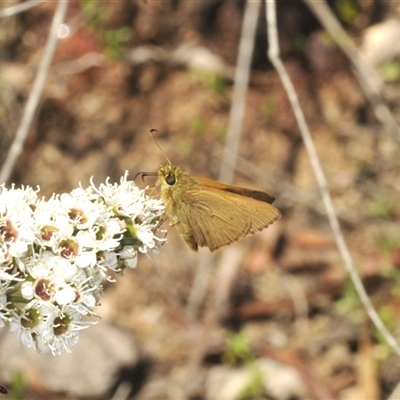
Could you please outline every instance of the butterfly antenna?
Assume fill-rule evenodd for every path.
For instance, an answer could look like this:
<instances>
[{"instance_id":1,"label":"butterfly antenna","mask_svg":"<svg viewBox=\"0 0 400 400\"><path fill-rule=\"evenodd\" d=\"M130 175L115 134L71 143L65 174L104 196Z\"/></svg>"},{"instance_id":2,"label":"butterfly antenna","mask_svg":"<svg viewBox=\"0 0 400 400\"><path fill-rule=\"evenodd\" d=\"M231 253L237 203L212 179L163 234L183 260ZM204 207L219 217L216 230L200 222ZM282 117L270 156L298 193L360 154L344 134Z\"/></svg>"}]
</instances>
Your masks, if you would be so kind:
<instances>
[{"instance_id":1,"label":"butterfly antenna","mask_svg":"<svg viewBox=\"0 0 400 400\"><path fill-rule=\"evenodd\" d=\"M155 138L154 135L154 133L158 133L159 132L155 129L151 129L150 131L150 135L154 141L157 146L160 150L170 165L171 165L171 163L170 161Z\"/></svg>"}]
</instances>

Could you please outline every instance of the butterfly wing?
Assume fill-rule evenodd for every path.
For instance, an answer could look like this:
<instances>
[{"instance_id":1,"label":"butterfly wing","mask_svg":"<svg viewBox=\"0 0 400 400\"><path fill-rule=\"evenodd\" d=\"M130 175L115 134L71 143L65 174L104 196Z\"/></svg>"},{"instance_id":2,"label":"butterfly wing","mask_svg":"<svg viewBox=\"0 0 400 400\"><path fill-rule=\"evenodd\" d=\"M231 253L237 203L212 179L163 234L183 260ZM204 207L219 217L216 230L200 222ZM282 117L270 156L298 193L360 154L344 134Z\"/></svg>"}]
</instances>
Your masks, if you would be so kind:
<instances>
[{"instance_id":1,"label":"butterfly wing","mask_svg":"<svg viewBox=\"0 0 400 400\"><path fill-rule=\"evenodd\" d=\"M183 202L188 212L180 213L180 217L176 226L183 238L193 250L197 250L197 247L208 247L212 252L223 246L262 230L277 220L280 216L280 212L273 206L266 202L232 192L226 191L221 196L221 191L203 187L201 190L193 189L187 192L182 197Z\"/></svg>"},{"instance_id":2,"label":"butterfly wing","mask_svg":"<svg viewBox=\"0 0 400 400\"><path fill-rule=\"evenodd\" d=\"M227 184L220 182L214 181L205 177L195 176L196 181L204 187L210 188L216 190L221 190L225 192L229 192L248 197L261 201L266 202L272 204L275 199L272 195L264 191L255 190Z\"/></svg>"}]
</instances>

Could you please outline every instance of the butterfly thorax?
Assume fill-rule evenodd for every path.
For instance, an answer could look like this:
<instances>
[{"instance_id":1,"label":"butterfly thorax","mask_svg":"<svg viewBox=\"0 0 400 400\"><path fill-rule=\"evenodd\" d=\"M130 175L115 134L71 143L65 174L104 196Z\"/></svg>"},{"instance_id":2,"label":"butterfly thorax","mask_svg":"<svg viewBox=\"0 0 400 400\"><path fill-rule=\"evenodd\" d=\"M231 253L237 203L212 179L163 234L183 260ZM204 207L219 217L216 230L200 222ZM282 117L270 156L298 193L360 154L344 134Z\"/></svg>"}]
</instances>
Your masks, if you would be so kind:
<instances>
[{"instance_id":1,"label":"butterfly thorax","mask_svg":"<svg viewBox=\"0 0 400 400\"><path fill-rule=\"evenodd\" d=\"M161 187L161 196L167 207L174 208L180 203L184 201L185 193L196 185L196 180L194 179L180 168L168 163L165 163L160 165L158 172L158 183Z\"/></svg>"}]
</instances>

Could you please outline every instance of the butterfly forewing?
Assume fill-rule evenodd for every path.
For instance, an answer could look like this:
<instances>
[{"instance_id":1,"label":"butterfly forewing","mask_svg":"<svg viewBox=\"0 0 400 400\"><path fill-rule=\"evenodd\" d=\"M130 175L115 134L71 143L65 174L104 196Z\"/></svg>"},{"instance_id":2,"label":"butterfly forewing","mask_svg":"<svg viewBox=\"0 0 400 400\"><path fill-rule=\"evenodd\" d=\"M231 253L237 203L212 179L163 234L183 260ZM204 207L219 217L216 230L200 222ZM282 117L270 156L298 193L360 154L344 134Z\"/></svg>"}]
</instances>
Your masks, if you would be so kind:
<instances>
[{"instance_id":1,"label":"butterfly forewing","mask_svg":"<svg viewBox=\"0 0 400 400\"><path fill-rule=\"evenodd\" d=\"M178 223L177 227L183 237L193 249L206 246L212 251L263 229L274 222L280 217L280 213L275 207L268 203L259 201L251 198L230 192L225 192L223 197L218 190L216 190L203 187L201 190L195 190L186 192L183 200L190 209L190 212L180 217L185 219L182 224Z\"/></svg>"},{"instance_id":2,"label":"butterfly forewing","mask_svg":"<svg viewBox=\"0 0 400 400\"><path fill-rule=\"evenodd\" d=\"M208 179L203 177L195 176L194 178L204 187L210 188L216 190L220 190L224 192L229 192L254 199L272 204L275 199L272 195L264 191L260 191L246 188L243 188L238 186L230 185Z\"/></svg>"}]
</instances>

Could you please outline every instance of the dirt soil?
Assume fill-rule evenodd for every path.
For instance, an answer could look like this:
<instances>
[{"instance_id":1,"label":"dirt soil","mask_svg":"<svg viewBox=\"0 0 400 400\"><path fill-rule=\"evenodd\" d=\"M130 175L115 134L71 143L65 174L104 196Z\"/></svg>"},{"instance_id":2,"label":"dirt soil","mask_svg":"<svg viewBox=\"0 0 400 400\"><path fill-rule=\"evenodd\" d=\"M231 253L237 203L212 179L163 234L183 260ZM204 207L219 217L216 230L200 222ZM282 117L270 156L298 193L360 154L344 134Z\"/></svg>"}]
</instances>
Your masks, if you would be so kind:
<instances>
[{"instance_id":1,"label":"dirt soil","mask_svg":"<svg viewBox=\"0 0 400 400\"><path fill-rule=\"evenodd\" d=\"M92 397L75 394L73 382L68 393L49 389L42 375L40 391L28 377L23 398L70 399L108 399L122 381L129 383L131 399L387 399L399 382L400 362L374 329L355 294L336 247L312 168L286 95L266 55L265 10L261 11L234 184L266 190L276 196L275 206L282 211L282 219L263 232L220 251L211 258L207 249L194 254L172 229L160 254L151 259L141 257L138 267L106 286L98 324L110 323L136 337L142 357L126 374L121 373L104 393ZM132 177L139 171L156 171L164 157L147 133L157 128L157 141L171 162L198 175L218 179L229 119L235 66L244 8L243 1L106 1L70 2L67 20L70 33L60 41L36 118L9 184L39 186L44 196L71 191L81 182L85 187L93 175L95 183L119 180L127 169ZM300 2L280 2L278 7L282 57L293 80L327 178L336 211L355 264L383 321L399 340L400 272L399 144L377 120L346 59L330 41L306 6ZM50 1L8 19L0 26L1 128L0 156L3 161L15 134L45 45L56 2ZM357 44L376 14L373 1L358 2L356 16L344 25ZM388 104L399 122L400 100L397 81L387 84ZM399 15L393 4L382 11L380 20ZM202 284L209 278L202 298Z\"/></svg>"}]
</instances>

